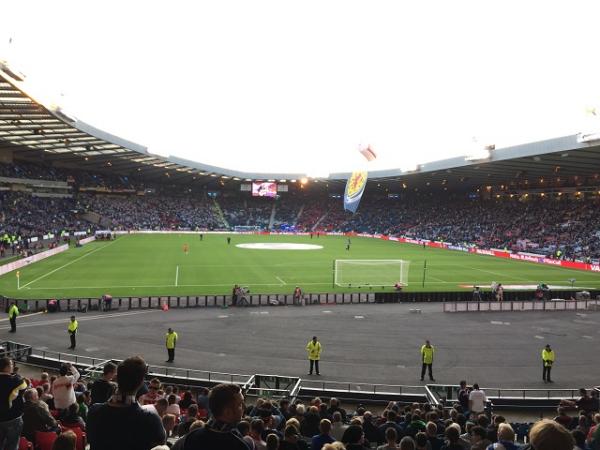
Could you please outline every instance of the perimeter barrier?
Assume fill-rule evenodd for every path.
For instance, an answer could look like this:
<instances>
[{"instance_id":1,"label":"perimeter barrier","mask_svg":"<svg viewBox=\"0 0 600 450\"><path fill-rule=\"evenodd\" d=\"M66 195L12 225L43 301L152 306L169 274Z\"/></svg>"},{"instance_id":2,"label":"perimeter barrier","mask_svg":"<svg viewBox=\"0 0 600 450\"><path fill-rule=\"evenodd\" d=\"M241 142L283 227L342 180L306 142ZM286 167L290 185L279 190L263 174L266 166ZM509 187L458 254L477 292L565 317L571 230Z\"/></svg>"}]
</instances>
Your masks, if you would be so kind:
<instances>
[{"instance_id":1,"label":"perimeter barrier","mask_svg":"<svg viewBox=\"0 0 600 450\"><path fill-rule=\"evenodd\" d=\"M170 308L184 308L246 306L298 306L291 294L257 294L245 294L233 305L232 295L210 295L113 297L109 305L100 298L82 297L74 297L55 299L20 299L0 297L0 309L7 310L11 302L16 302L21 311L28 312L48 310L85 312L84 311L145 309ZM368 291L348 293L315 293L305 294L301 302L302 306L387 303L445 302L444 311L451 312L472 311L474 307L478 311L485 311L486 305L489 311L495 311L494 305L503 305L501 310L524 310L525 304L545 305L554 301L534 301L534 291L504 291L504 302L488 301L472 301L473 293L464 291L436 292L380 292ZM574 290L551 291L552 299L563 299L571 305L583 300L573 300L580 297ZM591 290L586 293L590 299L600 299L600 290ZM536 306L535 309L557 309L550 306ZM566 307L562 309L577 309L579 308Z\"/></svg>"},{"instance_id":2,"label":"perimeter barrier","mask_svg":"<svg viewBox=\"0 0 600 450\"><path fill-rule=\"evenodd\" d=\"M563 300L555 299L548 301L504 301L500 302L496 301L470 302L445 302L443 306L444 312L454 313L467 312L502 312L525 311L568 311L591 310L600 310L600 300Z\"/></svg>"},{"instance_id":3,"label":"perimeter barrier","mask_svg":"<svg viewBox=\"0 0 600 450\"><path fill-rule=\"evenodd\" d=\"M390 400L406 404L427 402L448 407L457 401L459 386L442 384L396 385L362 382L340 381L309 380L298 377L262 374L236 374L167 366L152 365L148 366L147 380L157 377L164 383L180 386L186 389L210 388L220 383L235 383L240 385L246 394L274 398L294 398L311 399L317 396L326 399L335 397L341 400L386 405ZM579 388L549 389L504 388L482 387L491 402L489 406L495 410L532 409L554 413L561 399L575 400L579 394ZM17 357L21 361L47 369L57 369L64 363L70 363L76 366L84 379L93 380L101 376L103 367L108 361L118 364L121 360L78 355L32 348L28 345L11 342L3 342L2 347L17 352L10 355ZM600 386L590 388L600 392Z\"/></svg>"}]
</instances>

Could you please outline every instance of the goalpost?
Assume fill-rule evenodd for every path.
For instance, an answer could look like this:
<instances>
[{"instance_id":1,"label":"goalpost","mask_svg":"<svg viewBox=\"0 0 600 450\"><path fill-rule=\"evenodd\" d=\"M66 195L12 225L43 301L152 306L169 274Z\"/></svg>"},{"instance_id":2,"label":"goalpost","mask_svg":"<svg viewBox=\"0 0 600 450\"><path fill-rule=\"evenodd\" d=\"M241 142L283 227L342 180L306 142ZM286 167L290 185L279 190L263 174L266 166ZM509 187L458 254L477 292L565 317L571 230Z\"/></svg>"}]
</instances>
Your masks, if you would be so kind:
<instances>
[{"instance_id":1,"label":"goalpost","mask_svg":"<svg viewBox=\"0 0 600 450\"><path fill-rule=\"evenodd\" d=\"M334 285L345 287L376 286L394 286L397 284L404 286L408 286L408 274L410 261L404 260L359 260L341 259L339 260L334 260L333 270L334 274Z\"/></svg>"}]
</instances>

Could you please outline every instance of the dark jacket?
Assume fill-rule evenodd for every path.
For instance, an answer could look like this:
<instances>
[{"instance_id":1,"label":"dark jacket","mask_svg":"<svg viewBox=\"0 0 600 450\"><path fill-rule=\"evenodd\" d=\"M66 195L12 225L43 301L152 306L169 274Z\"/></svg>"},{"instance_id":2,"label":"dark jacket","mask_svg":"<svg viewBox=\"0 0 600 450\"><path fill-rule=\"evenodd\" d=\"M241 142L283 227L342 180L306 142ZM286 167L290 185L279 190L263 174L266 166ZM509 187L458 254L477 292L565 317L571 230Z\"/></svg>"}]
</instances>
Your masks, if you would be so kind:
<instances>
[{"instance_id":1,"label":"dark jacket","mask_svg":"<svg viewBox=\"0 0 600 450\"><path fill-rule=\"evenodd\" d=\"M57 422L45 408L38 403L28 401L24 403L23 410L23 429L22 433L29 441L34 442L35 440L35 431L47 431L58 426Z\"/></svg>"}]
</instances>

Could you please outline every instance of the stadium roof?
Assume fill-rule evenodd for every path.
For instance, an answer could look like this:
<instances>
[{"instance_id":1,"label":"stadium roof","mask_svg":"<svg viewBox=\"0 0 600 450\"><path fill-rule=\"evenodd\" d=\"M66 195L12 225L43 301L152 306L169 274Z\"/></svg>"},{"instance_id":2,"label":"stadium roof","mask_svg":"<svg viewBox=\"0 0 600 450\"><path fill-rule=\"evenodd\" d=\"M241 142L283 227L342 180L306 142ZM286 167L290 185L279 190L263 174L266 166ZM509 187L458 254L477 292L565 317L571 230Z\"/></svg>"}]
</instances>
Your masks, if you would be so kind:
<instances>
[{"instance_id":1,"label":"stadium roof","mask_svg":"<svg viewBox=\"0 0 600 450\"><path fill-rule=\"evenodd\" d=\"M6 64L0 62L0 150L9 149L20 158L93 171L104 170L130 175L134 174L154 180L184 182L193 180L210 181L215 179L250 180L285 180L300 179L307 175L300 173L260 173L242 172L195 162L171 156L165 157L149 153L146 147L118 137L64 114L58 107L43 105L27 93L23 75L12 71ZM591 139L584 143L579 134L494 150L470 158L458 157L419 165L412 170L393 169L370 172L369 177L388 186L406 185L415 188L430 186L463 186L467 187L519 183L551 176L560 177L581 177L598 179L600 171L600 139ZM350 175L346 173L332 173L326 180L341 186Z\"/></svg>"}]
</instances>

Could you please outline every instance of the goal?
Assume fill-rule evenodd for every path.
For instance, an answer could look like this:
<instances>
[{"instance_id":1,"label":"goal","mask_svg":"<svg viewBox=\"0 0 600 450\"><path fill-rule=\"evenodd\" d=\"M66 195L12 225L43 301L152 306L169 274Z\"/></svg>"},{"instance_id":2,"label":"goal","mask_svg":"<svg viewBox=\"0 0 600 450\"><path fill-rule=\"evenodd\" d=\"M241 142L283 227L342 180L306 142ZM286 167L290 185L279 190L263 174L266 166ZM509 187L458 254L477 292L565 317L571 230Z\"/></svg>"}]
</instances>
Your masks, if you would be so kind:
<instances>
[{"instance_id":1,"label":"goal","mask_svg":"<svg viewBox=\"0 0 600 450\"><path fill-rule=\"evenodd\" d=\"M345 287L360 286L394 286L397 284L404 286L408 285L408 274L410 261L404 260L357 260L342 259L334 261L334 285Z\"/></svg>"}]
</instances>

